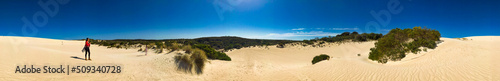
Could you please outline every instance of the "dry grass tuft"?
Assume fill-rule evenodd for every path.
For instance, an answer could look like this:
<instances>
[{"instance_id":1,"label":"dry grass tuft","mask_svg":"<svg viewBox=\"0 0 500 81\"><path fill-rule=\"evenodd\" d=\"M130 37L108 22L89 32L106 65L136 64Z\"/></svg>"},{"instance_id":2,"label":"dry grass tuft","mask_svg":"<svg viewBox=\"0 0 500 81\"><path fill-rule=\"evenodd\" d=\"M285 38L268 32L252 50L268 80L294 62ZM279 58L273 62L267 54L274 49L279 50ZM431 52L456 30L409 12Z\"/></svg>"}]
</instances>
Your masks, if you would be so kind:
<instances>
[{"instance_id":1,"label":"dry grass tuft","mask_svg":"<svg viewBox=\"0 0 500 81\"><path fill-rule=\"evenodd\" d=\"M175 61L178 66L178 70L182 70L189 73L196 72L198 74L202 74L204 66L205 66L205 62L208 62L207 57L204 51L200 49L195 49L188 47L184 47L183 50L190 50L191 52L186 54L175 56Z\"/></svg>"}]
</instances>

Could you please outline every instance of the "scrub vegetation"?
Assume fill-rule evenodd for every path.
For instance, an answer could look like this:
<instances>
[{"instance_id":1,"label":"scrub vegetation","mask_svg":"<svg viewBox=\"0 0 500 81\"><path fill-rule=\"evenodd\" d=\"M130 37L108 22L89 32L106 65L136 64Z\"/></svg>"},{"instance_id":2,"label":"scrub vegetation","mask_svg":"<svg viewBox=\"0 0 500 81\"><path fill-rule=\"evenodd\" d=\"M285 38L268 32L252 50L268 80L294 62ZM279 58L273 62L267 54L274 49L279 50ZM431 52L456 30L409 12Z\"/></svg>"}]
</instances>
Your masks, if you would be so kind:
<instances>
[{"instance_id":1,"label":"scrub vegetation","mask_svg":"<svg viewBox=\"0 0 500 81\"><path fill-rule=\"evenodd\" d=\"M329 56L325 54L320 54L322 55L315 56L312 61L312 64L314 64L324 60L329 60L330 56Z\"/></svg>"},{"instance_id":2,"label":"scrub vegetation","mask_svg":"<svg viewBox=\"0 0 500 81\"><path fill-rule=\"evenodd\" d=\"M238 37L231 36L213 37L207 37L192 39L173 39L155 40L133 39L126 39L104 40L100 40L90 39L91 44L96 44L102 46L106 46L109 48L127 49L130 48L141 48L137 51L144 51L143 47L153 51L156 53L163 53L166 49L169 53L175 51L183 50L187 53L191 53L193 51L189 48L195 48L203 50L206 54L209 60L210 59L222 60L231 61L231 58L223 52L225 52L234 49L239 49L244 47L259 46L263 47L265 46L276 45L277 48L285 48L286 44L295 43L299 43L304 45L302 46L306 46L310 45L314 47L319 46L328 42L333 43L337 42L350 41L361 42L371 40L376 40L383 36L382 34L368 33L358 34L358 32L345 32L336 36L331 36L300 41L288 40L276 40L254 39L250 39Z\"/></svg>"},{"instance_id":3,"label":"scrub vegetation","mask_svg":"<svg viewBox=\"0 0 500 81\"><path fill-rule=\"evenodd\" d=\"M369 54L369 59L376 61L380 63L387 63L387 61L398 61L402 59L406 56L406 53L411 53L409 52L416 54L423 50L419 47L424 47L424 51L428 49L433 49L437 47L437 46L436 42L440 40L440 35L439 31L435 30L428 29L428 28L415 27L412 29L398 29L400 28L393 29L387 34L381 38L375 43L375 47L370 49L371 51Z\"/></svg>"},{"instance_id":4,"label":"scrub vegetation","mask_svg":"<svg viewBox=\"0 0 500 81\"><path fill-rule=\"evenodd\" d=\"M142 51L146 48L155 52L156 53L164 53L166 50L169 54L174 51L178 51L183 50L187 54L192 54L194 49L198 49L203 51L205 56L209 59L220 60L231 61L231 59L227 54L223 53L233 49L238 49L246 47L257 46L266 47L272 45L276 45L277 48L285 48L288 44L294 45L301 44L304 46L310 45L314 47L322 47L322 44L331 43L350 41L359 42L367 41L372 40L376 40L382 37L382 34L368 33L364 33L360 34L357 32L345 32L335 36L331 36L300 41L288 40L277 40L255 39L250 39L238 37L231 36L213 37L205 37L193 39L173 39L155 40L133 39L126 39L104 40L98 40L90 39L90 43L102 46L106 46L109 48L127 49L130 48L139 48L138 51ZM184 58L188 58L185 55ZM181 57L175 57L178 58L183 58Z\"/></svg>"}]
</instances>

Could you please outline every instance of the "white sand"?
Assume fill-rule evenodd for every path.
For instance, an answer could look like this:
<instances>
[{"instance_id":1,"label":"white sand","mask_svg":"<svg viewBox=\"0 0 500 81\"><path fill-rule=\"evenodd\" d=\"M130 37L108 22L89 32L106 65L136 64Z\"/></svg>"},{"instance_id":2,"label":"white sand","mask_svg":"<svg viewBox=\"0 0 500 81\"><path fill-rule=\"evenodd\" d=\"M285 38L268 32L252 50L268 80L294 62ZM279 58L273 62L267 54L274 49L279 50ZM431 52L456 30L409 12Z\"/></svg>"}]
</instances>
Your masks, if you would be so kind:
<instances>
[{"instance_id":1,"label":"white sand","mask_svg":"<svg viewBox=\"0 0 500 81\"><path fill-rule=\"evenodd\" d=\"M79 41L56 40L39 38L21 37L0 36L0 81L21 80L134 80L164 80L179 81L208 80L213 81L242 80L250 81L261 80L274 80L285 81L308 80L331 81L347 80L362 81L404 81L410 80L429 81L459 81L466 80L493 81L500 80L500 37L496 36L488 36L466 37L471 40L464 41L446 38L441 39L445 41L438 45L436 49L418 54L411 54L400 61L381 64L368 60L369 49L374 47L374 41L359 43L354 42L337 45L338 44L330 44L323 47L315 47L289 46L285 48L278 48L271 46L267 49L259 47L245 48L226 52L234 61L227 61L211 60L206 66L204 73L200 75L185 73L177 70L173 60L175 53L165 54L152 54L152 51L146 56L137 49L109 49L105 47L100 47L96 45L91 46L91 56L93 61L86 61L72 57L84 58L84 53L80 52L85 42ZM62 74L26 74L14 73L17 65L26 65L24 64L41 66L46 65L69 65L73 66L80 65L118 65L122 66L122 73L116 74L107 73L105 74L96 73L90 74L84 74L70 73L70 75ZM329 54L332 58L327 61L322 61L312 66L311 61L313 57L321 54ZM361 57L356 55L361 53Z\"/></svg>"}]
</instances>

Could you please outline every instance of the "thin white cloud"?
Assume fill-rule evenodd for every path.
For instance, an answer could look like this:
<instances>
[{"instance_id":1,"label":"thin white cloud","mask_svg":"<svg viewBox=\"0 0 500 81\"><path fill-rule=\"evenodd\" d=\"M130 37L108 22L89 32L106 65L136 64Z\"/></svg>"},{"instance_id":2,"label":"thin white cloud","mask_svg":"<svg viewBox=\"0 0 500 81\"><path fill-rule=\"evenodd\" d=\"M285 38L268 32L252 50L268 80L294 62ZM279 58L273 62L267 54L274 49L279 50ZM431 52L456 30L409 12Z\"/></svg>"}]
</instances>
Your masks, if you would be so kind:
<instances>
[{"instance_id":1,"label":"thin white cloud","mask_svg":"<svg viewBox=\"0 0 500 81\"><path fill-rule=\"evenodd\" d=\"M315 31L307 32L299 31L301 32L289 33L284 33L280 34L276 33L271 33L266 36L271 37L290 37L305 36L334 36L340 34L338 33L327 32L319 31Z\"/></svg>"},{"instance_id":2,"label":"thin white cloud","mask_svg":"<svg viewBox=\"0 0 500 81\"><path fill-rule=\"evenodd\" d=\"M295 29L291 29L294 30L304 30L306 28L297 28Z\"/></svg>"},{"instance_id":3,"label":"thin white cloud","mask_svg":"<svg viewBox=\"0 0 500 81\"><path fill-rule=\"evenodd\" d=\"M308 29L322 30L359 30L359 28L355 27L357 28L310 28ZM297 28L295 29L291 29L294 30L304 30L307 28Z\"/></svg>"},{"instance_id":4,"label":"thin white cloud","mask_svg":"<svg viewBox=\"0 0 500 81\"><path fill-rule=\"evenodd\" d=\"M359 30L359 28L328 28L331 30Z\"/></svg>"},{"instance_id":5,"label":"thin white cloud","mask_svg":"<svg viewBox=\"0 0 500 81\"><path fill-rule=\"evenodd\" d=\"M318 30L324 30L326 28L315 28Z\"/></svg>"}]
</instances>

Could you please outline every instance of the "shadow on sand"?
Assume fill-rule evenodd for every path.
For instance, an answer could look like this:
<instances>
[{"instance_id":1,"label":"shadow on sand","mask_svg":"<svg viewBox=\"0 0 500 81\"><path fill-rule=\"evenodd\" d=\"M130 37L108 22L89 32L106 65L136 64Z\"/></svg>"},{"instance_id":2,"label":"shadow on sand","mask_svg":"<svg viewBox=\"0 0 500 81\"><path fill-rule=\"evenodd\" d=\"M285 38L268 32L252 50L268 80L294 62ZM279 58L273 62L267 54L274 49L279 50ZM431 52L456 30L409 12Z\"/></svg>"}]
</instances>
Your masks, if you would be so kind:
<instances>
[{"instance_id":1,"label":"shadow on sand","mask_svg":"<svg viewBox=\"0 0 500 81\"><path fill-rule=\"evenodd\" d=\"M84 60L86 59L75 56L71 56L71 58L82 60Z\"/></svg>"},{"instance_id":2,"label":"shadow on sand","mask_svg":"<svg viewBox=\"0 0 500 81\"><path fill-rule=\"evenodd\" d=\"M147 55L136 55L136 57L142 57Z\"/></svg>"},{"instance_id":3,"label":"shadow on sand","mask_svg":"<svg viewBox=\"0 0 500 81\"><path fill-rule=\"evenodd\" d=\"M176 50L173 50L167 53L165 54L169 54L175 51Z\"/></svg>"}]
</instances>

